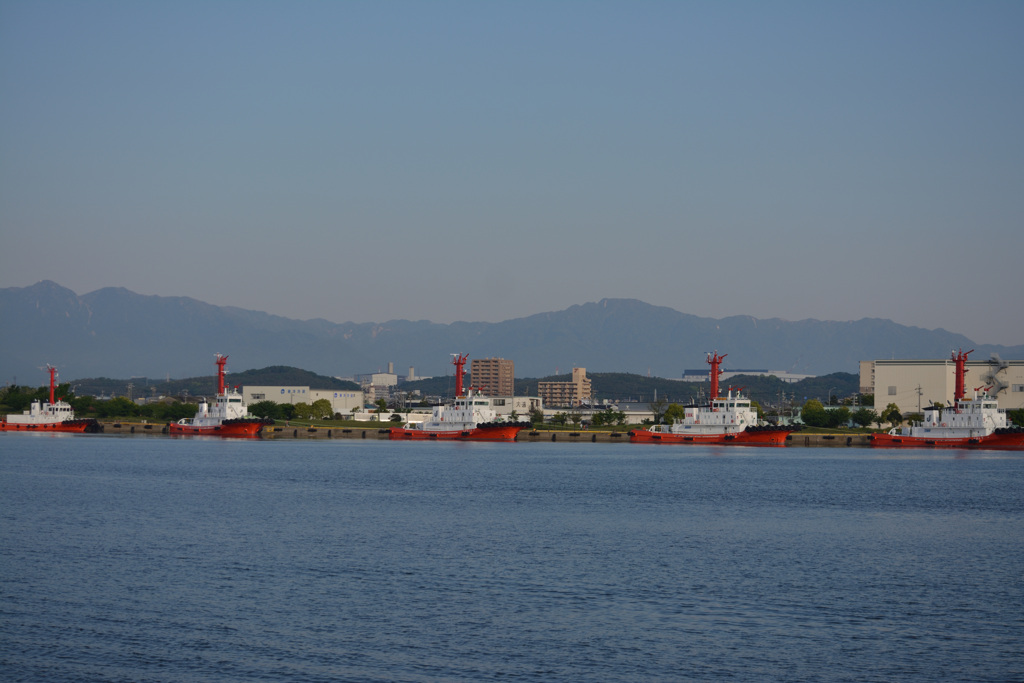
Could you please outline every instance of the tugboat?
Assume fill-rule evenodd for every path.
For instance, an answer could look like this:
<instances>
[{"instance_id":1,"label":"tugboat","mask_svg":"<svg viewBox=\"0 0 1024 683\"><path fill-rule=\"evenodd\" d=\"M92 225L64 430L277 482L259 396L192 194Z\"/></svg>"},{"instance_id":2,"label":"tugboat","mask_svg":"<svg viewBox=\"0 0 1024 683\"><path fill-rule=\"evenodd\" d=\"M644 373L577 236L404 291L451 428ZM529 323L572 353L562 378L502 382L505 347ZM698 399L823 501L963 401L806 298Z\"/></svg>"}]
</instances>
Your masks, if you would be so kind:
<instances>
[{"instance_id":1,"label":"tugboat","mask_svg":"<svg viewBox=\"0 0 1024 683\"><path fill-rule=\"evenodd\" d=\"M893 448L909 447L1024 450L1024 428L1008 426L1005 412L999 411L997 400L989 396L985 387L975 388L973 398L965 399L965 364L968 356L973 350L966 352L961 351L950 354L955 364L954 406L945 408L934 405L923 410L924 418L920 423L900 428L894 428L887 433L877 433L870 436L870 446Z\"/></svg>"},{"instance_id":2,"label":"tugboat","mask_svg":"<svg viewBox=\"0 0 1024 683\"><path fill-rule=\"evenodd\" d=\"M0 431L37 431L60 432L94 433L102 431L102 426L93 418L75 418L72 406L62 399L55 401L56 380L57 372L55 367L47 365L50 376L49 402L45 403L37 400L30 405L30 409L20 414L8 414L4 420L0 421Z\"/></svg>"},{"instance_id":3,"label":"tugboat","mask_svg":"<svg viewBox=\"0 0 1024 683\"><path fill-rule=\"evenodd\" d=\"M456 367L456 397L454 403L435 407L429 420L421 423L407 423L399 428L391 428L389 438L393 440L459 440L482 441L514 441L521 430L532 425L528 422L502 421L491 407L489 399L481 393L475 393L471 387L463 396L463 376L467 355L453 354L452 362Z\"/></svg>"},{"instance_id":4,"label":"tugboat","mask_svg":"<svg viewBox=\"0 0 1024 683\"><path fill-rule=\"evenodd\" d=\"M710 379L711 383L710 400L707 405L684 406L684 419L671 425L654 425L647 429L629 431L631 443L712 444L724 444L770 446L784 446L786 437L797 428L763 424L758 420L756 410L752 408L750 399L742 397L738 391L735 397L730 389L726 397L718 397L721 361L729 354L720 356L716 353L707 355L707 362L711 367Z\"/></svg>"},{"instance_id":5,"label":"tugboat","mask_svg":"<svg viewBox=\"0 0 1024 683\"><path fill-rule=\"evenodd\" d=\"M168 423L168 433L172 435L200 435L230 437L259 437L267 420L250 415L241 395L233 387L230 392L225 389L225 367L228 357L217 353L215 362L218 367L218 392L212 407L203 399L194 418L182 418L176 423Z\"/></svg>"}]
</instances>

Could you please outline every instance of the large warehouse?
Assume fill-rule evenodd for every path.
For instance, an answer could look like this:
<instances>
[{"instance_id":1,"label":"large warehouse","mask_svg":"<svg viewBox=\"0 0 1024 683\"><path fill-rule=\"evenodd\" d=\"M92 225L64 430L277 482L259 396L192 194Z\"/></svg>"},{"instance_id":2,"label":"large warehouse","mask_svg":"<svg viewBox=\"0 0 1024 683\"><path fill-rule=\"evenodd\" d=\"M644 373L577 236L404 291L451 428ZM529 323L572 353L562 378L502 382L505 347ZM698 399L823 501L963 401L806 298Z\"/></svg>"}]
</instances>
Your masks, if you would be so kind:
<instances>
[{"instance_id":1,"label":"large warehouse","mask_svg":"<svg viewBox=\"0 0 1024 683\"><path fill-rule=\"evenodd\" d=\"M921 412L923 408L937 403L947 405L953 403L955 388L955 354L949 358L943 359L862 361L860 365L860 380L861 392L874 394L876 411L891 403L897 405L901 413ZM965 365L967 371L965 385L968 397L972 396L976 388L990 387L989 395L997 399L1000 410L1024 408L1024 360L1003 360L993 353L988 359L969 359Z\"/></svg>"}]
</instances>

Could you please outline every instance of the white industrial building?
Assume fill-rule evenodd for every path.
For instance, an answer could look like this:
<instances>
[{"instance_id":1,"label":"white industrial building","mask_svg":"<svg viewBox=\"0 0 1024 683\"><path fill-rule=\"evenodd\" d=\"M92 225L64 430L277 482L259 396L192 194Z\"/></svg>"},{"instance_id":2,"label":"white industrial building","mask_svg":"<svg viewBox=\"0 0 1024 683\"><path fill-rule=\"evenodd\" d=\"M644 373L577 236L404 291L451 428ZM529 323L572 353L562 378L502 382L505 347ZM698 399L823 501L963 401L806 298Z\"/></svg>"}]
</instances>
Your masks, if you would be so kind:
<instances>
[{"instance_id":1,"label":"white industrial building","mask_svg":"<svg viewBox=\"0 0 1024 683\"><path fill-rule=\"evenodd\" d=\"M919 412L933 404L950 405L954 399L956 376L954 359L942 359L861 361L860 366L860 392L874 394L875 409L879 410L892 403L899 407L900 413ZM999 408L1003 410L1024 408L1024 360L1003 360L994 354L990 358L968 360L965 365L967 371L964 385L969 398L977 388L990 387L989 395L997 400Z\"/></svg>"},{"instance_id":2,"label":"white industrial building","mask_svg":"<svg viewBox=\"0 0 1024 683\"><path fill-rule=\"evenodd\" d=\"M316 401L322 399L328 400L332 406L332 412L345 414L352 413L361 409L364 402L363 392L359 390L329 390L311 389L307 386L244 386L242 389L243 399L247 405L262 401L272 401L279 404L292 404L305 403L310 405Z\"/></svg>"}]
</instances>

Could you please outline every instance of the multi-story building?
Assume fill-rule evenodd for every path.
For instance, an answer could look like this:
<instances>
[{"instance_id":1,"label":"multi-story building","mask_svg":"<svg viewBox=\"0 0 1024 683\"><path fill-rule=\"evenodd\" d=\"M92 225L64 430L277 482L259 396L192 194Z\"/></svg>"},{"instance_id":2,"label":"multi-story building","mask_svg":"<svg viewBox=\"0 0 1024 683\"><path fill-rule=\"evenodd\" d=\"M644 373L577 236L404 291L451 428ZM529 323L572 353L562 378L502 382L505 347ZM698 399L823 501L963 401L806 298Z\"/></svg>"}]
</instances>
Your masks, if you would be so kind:
<instances>
[{"instance_id":1,"label":"multi-story building","mask_svg":"<svg viewBox=\"0 0 1024 683\"><path fill-rule=\"evenodd\" d=\"M545 406L578 406L584 403L590 403L592 396L592 382L586 375L585 368L573 368L571 382L538 382L538 393Z\"/></svg>"},{"instance_id":2,"label":"multi-story building","mask_svg":"<svg viewBox=\"0 0 1024 683\"><path fill-rule=\"evenodd\" d=\"M875 410L880 410L890 403L896 404L901 413L921 412L924 408L935 404L948 405L953 403L956 383L955 361L951 359L924 359L920 360L886 360L864 361L860 363L860 384L862 393L874 393ZM986 360L968 360L965 365L967 372L965 386L969 398L976 388L989 387L989 395L995 398L1000 409L1018 409L1024 407L1024 360L1003 361L996 356Z\"/></svg>"},{"instance_id":3,"label":"multi-story building","mask_svg":"<svg viewBox=\"0 0 1024 683\"><path fill-rule=\"evenodd\" d=\"M494 357L482 359L472 359L470 370L470 386L481 391L487 395L509 397L514 396L514 364L512 360Z\"/></svg>"}]
</instances>

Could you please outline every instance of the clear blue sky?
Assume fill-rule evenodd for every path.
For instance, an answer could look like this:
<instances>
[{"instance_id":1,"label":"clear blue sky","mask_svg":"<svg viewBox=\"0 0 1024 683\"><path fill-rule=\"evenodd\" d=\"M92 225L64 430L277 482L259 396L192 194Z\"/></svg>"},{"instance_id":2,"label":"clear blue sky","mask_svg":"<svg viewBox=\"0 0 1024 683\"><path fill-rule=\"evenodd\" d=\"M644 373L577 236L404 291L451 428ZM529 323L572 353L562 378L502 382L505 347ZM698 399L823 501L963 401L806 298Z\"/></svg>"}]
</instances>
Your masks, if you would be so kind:
<instances>
[{"instance_id":1,"label":"clear blue sky","mask_svg":"<svg viewBox=\"0 0 1024 683\"><path fill-rule=\"evenodd\" d=\"M609 297L635 298L700 316L848 320L871 317L963 333L981 343L1024 344L1024 2L1005 2L86 2L0 1L0 287L22 287L49 278L82 294L108 285L297 317L362 322L395 319L499 321Z\"/></svg>"}]
</instances>

